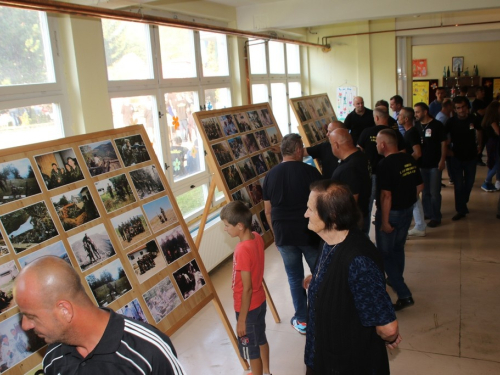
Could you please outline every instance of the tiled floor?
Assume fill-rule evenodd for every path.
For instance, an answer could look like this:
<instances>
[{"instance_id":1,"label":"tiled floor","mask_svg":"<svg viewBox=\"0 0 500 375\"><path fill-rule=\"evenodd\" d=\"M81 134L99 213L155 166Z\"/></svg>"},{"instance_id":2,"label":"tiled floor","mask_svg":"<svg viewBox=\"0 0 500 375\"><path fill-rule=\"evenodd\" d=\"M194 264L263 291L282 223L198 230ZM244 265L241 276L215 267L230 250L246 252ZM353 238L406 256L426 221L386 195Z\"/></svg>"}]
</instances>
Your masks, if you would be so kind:
<instances>
[{"instance_id":1,"label":"tiled floor","mask_svg":"<svg viewBox=\"0 0 500 375\"><path fill-rule=\"evenodd\" d=\"M392 374L417 375L437 375L500 374L500 248L499 244L500 222L495 216L499 193L486 193L479 189L486 172L486 167L478 167L476 182L469 206L471 213L459 222L452 222L450 218L454 215L453 186L443 188L443 225L437 228L428 228L426 238L412 238L407 241L405 278L413 294L415 305L397 314L403 339L400 348L389 353ZM213 305L209 304L171 337L180 358L188 374L209 375L221 374L242 375L248 373L243 370ZM266 252L265 279L282 320L277 324L268 310L267 317L267 334L271 351L271 369L274 375L304 375L303 354L305 339L290 327L289 320L293 312L289 289L281 258L273 245ZM231 278L231 262L227 261L210 275L232 325L236 323L232 307ZM396 296L389 290L394 301Z\"/></svg>"}]
</instances>

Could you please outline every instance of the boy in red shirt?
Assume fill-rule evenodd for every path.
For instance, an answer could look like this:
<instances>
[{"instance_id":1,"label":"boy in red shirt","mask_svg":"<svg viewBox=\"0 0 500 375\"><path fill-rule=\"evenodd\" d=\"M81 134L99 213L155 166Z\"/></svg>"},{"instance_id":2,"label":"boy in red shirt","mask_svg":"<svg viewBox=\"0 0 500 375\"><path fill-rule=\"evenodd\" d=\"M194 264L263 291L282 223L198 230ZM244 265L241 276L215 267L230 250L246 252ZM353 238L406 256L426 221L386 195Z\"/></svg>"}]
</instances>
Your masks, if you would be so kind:
<instances>
[{"instance_id":1,"label":"boy in red shirt","mask_svg":"<svg viewBox=\"0 0 500 375\"><path fill-rule=\"evenodd\" d=\"M264 271L264 242L259 234L251 231L252 214L245 204L240 201L229 202L222 210L220 216L224 224L224 230L232 237L239 237L240 241L237 245L234 252L232 285L235 311L236 311L238 344L242 358L249 360L253 375L270 375L269 364L269 347L265 333L266 298L262 284Z\"/></svg>"}]
</instances>

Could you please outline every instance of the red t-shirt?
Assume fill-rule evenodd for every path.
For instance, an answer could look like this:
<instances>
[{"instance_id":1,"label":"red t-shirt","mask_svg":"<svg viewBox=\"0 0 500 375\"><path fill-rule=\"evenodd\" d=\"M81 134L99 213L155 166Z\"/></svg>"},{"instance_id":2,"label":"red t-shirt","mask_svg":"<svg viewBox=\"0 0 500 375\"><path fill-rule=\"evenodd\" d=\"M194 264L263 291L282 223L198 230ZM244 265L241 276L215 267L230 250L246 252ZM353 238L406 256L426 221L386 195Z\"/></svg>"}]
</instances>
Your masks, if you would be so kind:
<instances>
[{"instance_id":1,"label":"red t-shirt","mask_svg":"<svg viewBox=\"0 0 500 375\"><path fill-rule=\"evenodd\" d=\"M256 232L252 232L254 239L245 241L238 243L234 252L233 261L233 271L232 284L234 303L234 308L236 312L240 312L242 299L243 287L241 276L241 271L247 271L251 273L252 285L252 296L249 311L259 307L266 299L262 283L264 271L264 242L261 236Z\"/></svg>"}]
</instances>

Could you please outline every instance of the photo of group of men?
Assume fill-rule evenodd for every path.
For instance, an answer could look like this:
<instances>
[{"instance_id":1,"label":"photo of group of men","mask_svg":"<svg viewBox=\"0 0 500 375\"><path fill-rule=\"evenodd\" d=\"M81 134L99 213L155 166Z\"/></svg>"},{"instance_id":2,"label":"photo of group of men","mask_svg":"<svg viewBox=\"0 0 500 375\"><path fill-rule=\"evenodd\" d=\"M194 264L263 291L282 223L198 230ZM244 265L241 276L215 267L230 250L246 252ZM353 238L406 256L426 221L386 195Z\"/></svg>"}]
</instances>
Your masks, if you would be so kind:
<instances>
[{"instance_id":1,"label":"photo of group of men","mask_svg":"<svg viewBox=\"0 0 500 375\"><path fill-rule=\"evenodd\" d=\"M266 131L263 130L255 132L255 136L261 149L267 148L271 146L271 145L267 137L267 135Z\"/></svg>"},{"instance_id":2,"label":"photo of group of men","mask_svg":"<svg viewBox=\"0 0 500 375\"><path fill-rule=\"evenodd\" d=\"M147 224L141 209L138 207L136 208L116 217L111 219L114 228L122 248L126 248L140 241L150 235L150 231Z\"/></svg>"},{"instance_id":3,"label":"photo of group of men","mask_svg":"<svg viewBox=\"0 0 500 375\"><path fill-rule=\"evenodd\" d=\"M135 202L137 202L128 180L126 174L122 174L96 182L95 186L104 205L106 212L110 213Z\"/></svg>"},{"instance_id":4,"label":"photo of group of men","mask_svg":"<svg viewBox=\"0 0 500 375\"><path fill-rule=\"evenodd\" d=\"M29 159L25 158L9 162L0 163L0 205L41 193L41 190L34 173L33 168Z\"/></svg>"},{"instance_id":5,"label":"photo of group of men","mask_svg":"<svg viewBox=\"0 0 500 375\"><path fill-rule=\"evenodd\" d=\"M183 232L181 227L179 226L157 237L157 240L164 255L166 259L168 264L170 264L183 256L187 254L191 251L189 244Z\"/></svg>"},{"instance_id":6,"label":"photo of group of men","mask_svg":"<svg viewBox=\"0 0 500 375\"><path fill-rule=\"evenodd\" d=\"M201 120L204 131L209 141L212 141L223 137L222 131L219 124L218 120L216 117L208 118Z\"/></svg>"},{"instance_id":7,"label":"photo of group of men","mask_svg":"<svg viewBox=\"0 0 500 375\"><path fill-rule=\"evenodd\" d=\"M227 185L230 191L234 189L243 183L242 179L237 170L235 166L236 165L231 165L226 168L222 169L222 172L227 184Z\"/></svg>"},{"instance_id":8,"label":"photo of group of men","mask_svg":"<svg viewBox=\"0 0 500 375\"><path fill-rule=\"evenodd\" d=\"M158 323L177 307L181 304L180 299L175 290L175 288L170 279L168 276L145 293L142 295L148 308L156 323Z\"/></svg>"},{"instance_id":9,"label":"photo of group of men","mask_svg":"<svg viewBox=\"0 0 500 375\"><path fill-rule=\"evenodd\" d=\"M152 240L127 254L127 257L139 282L142 283L166 267L165 259L161 253L155 240Z\"/></svg>"},{"instance_id":10,"label":"photo of group of men","mask_svg":"<svg viewBox=\"0 0 500 375\"><path fill-rule=\"evenodd\" d=\"M313 119L317 119L323 117L331 116L335 116L335 113L327 95L323 95L318 97L293 102L293 106L301 122L305 122ZM332 119L335 121L336 117Z\"/></svg>"},{"instance_id":11,"label":"photo of group of men","mask_svg":"<svg viewBox=\"0 0 500 375\"><path fill-rule=\"evenodd\" d=\"M237 162L237 165L244 180L246 182L257 176L255 169L255 168L252 163L250 158L248 158Z\"/></svg>"},{"instance_id":12,"label":"photo of group of men","mask_svg":"<svg viewBox=\"0 0 500 375\"><path fill-rule=\"evenodd\" d=\"M39 169L46 186L49 190L75 182L85 179L84 178L82 171L78 163L74 150L72 148L41 155L35 156L35 160Z\"/></svg>"},{"instance_id":13,"label":"photo of group of men","mask_svg":"<svg viewBox=\"0 0 500 375\"><path fill-rule=\"evenodd\" d=\"M122 168L122 167L115 150L110 140L106 140L85 145L79 147L85 161L90 174L93 177Z\"/></svg>"},{"instance_id":14,"label":"photo of group of men","mask_svg":"<svg viewBox=\"0 0 500 375\"><path fill-rule=\"evenodd\" d=\"M151 165L130 172L130 174L132 181L140 199L142 200L148 197L164 191L165 189L162 182L155 165Z\"/></svg>"},{"instance_id":15,"label":"photo of group of men","mask_svg":"<svg viewBox=\"0 0 500 375\"><path fill-rule=\"evenodd\" d=\"M244 111L239 113L235 113L233 116L237 124L239 131L242 133L253 130L252 129L247 115Z\"/></svg>"},{"instance_id":16,"label":"photo of group of men","mask_svg":"<svg viewBox=\"0 0 500 375\"><path fill-rule=\"evenodd\" d=\"M238 159L247 155L248 155L247 149L245 147L241 136L238 136L228 140L228 142L235 158L236 159Z\"/></svg>"},{"instance_id":17,"label":"photo of group of men","mask_svg":"<svg viewBox=\"0 0 500 375\"><path fill-rule=\"evenodd\" d=\"M212 148L219 166L221 166L231 162L233 160L227 141L223 141L223 142L212 145Z\"/></svg>"},{"instance_id":18,"label":"photo of group of men","mask_svg":"<svg viewBox=\"0 0 500 375\"><path fill-rule=\"evenodd\" d=\"M206 283L197 263L195 259L191 261L173 273L174 277L184 299L185 300L203 287Z\"/></svg>"},{"instance_id":19,"label":"photo of group of men","mask_svg":"<svg viewBox=\"0 0 500 375\"><path fill-rule=\"evenodd\" d=\"M115 139L115 144L118 149L124 165L127 167L141 163L151 160L149 153L143 139L141 135L134 135L126 137L123 138Z\"/></svg>"}]
</instances>

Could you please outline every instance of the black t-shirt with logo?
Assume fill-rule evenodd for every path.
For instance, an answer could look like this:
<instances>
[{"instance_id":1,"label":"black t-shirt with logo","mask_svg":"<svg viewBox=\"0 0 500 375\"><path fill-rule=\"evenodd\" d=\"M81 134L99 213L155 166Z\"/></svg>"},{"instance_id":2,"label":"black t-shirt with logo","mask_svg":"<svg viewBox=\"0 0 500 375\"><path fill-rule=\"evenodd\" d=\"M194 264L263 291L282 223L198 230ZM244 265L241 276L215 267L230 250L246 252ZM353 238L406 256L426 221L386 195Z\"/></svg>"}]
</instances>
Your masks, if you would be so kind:
<instances>
[{"instance_id":1,"label":"black t-shirt with logo","mask_svg":"<svg viewBox=\"0 0 500 375\"><path fill-rule=\"evenodd\" d=\"M344 122L345 127L349 130L351 135L353 139L353 143L356 144L360 135L364 129L375 126L373 115L373 111L371 109L365 108L365 112L362 116L358 115L354 110L350 113L349 113Z\"/></svg>"},{"instance_id":2,"label":"black t-shirt with logo","mask_svg":"<svg viewBox=\"0 0 500 375\"><path fill-rule=\"evenodd\" d=\"M334 156L332 150L331 145L328 140L327 141L311 147L306 148L308 154L314 159L318 159L321 163L322 170L322 174L325 179L330 178L338 165L338 157Z\"/></svg>"},{"instance_id":3,"label":"black t-shirt with logo","mask_svg":"<svg viewBox=\"0 0 500 375\"><path fill-rule=\"evenodd\" d=\"M422 143L422 147L421 168L437 168L441 157L441 146L442 142L446 140L445 131L443 124L437 120L433 119L427 124L422 124L423 132Z\"/></svg>"},{"instance_id":4,"label":"black t-shirt with logo","mask_svg":"<svg viewBox=\"0 0 500 375\"><path fill-rule=\"evenodd\" d=\"M474 116L470 115L465 119L460 119L457 117L452 117L446 122L445 129L446 134L450 137L451 143L451 148L455 157L461 161L471 161L477 158L477 152L476 131L481 131L479 120Z\"/></svg>"}]
</instances>

